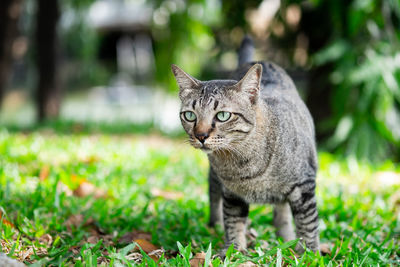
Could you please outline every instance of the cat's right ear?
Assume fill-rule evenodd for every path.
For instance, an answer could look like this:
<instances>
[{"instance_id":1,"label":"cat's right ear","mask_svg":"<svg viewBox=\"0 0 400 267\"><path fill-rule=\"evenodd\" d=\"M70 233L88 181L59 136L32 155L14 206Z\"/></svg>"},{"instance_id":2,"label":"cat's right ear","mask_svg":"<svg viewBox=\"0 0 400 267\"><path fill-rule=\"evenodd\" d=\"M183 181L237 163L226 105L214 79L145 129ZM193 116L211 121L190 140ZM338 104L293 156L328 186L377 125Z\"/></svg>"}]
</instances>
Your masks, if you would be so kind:
<instances>
[{"instance_id":1,"label":"cat's right ear","mask_svg":"<svg viewBox=\"0 0 400 267\"><path fill-rule=\"evenodd\" d=\"M176 65L172 64L171 67L173 73L180 89L179 95L182 100L184 98L188 95L200 85L200 81L189 75Z\"/></svg>"},{"instance_id":2,"label":"cat's right ear","mask_svg":"<svg viewBox=\"0 0 400 267\"><path fill-rule=\"evenodd\" d=\"M237 84L239 90L243 92L248 95L249 98L251 103L254 104L257 102L259 96L260 86L262 74L262 65L260 64L255 64L249 69L245 75Z\"/></svg>"}]
</instances>

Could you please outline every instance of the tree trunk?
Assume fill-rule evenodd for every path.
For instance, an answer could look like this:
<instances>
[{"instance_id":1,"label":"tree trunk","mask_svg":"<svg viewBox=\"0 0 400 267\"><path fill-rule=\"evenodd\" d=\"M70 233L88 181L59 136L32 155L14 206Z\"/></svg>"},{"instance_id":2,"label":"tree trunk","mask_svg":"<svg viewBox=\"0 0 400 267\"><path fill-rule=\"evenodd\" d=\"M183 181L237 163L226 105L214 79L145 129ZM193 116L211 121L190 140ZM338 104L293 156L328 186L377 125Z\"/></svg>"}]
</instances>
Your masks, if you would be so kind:
<instances>
[{"instance_id":1,"label":"tree trunk","mask_svg":"<svg viewBox=\"0 0 400 267\"><path fill-rule=\"evenodd\" d=\"M9 79L11 73L12 61L12 46L15 39L18 33L18 20L20 16L22 8L22 0L2 0L2 3L0 5L0 108L2 103L4 92L8 85Z\"/></svg>"},{"instance_id":2,"label":"tree trunk","mask_svg":"<svg viewBox=\"0 0 400 267\"><path fill-rule=\"evenodd\" d=\"M57 117L59 113L61 92L61 88L59 82L59 60L58 41L57 26L60 15L58 0L37 0L37 21L36 32L37 60L39 80L37 90L38 121Z\"/></svg>"}]
</instances>

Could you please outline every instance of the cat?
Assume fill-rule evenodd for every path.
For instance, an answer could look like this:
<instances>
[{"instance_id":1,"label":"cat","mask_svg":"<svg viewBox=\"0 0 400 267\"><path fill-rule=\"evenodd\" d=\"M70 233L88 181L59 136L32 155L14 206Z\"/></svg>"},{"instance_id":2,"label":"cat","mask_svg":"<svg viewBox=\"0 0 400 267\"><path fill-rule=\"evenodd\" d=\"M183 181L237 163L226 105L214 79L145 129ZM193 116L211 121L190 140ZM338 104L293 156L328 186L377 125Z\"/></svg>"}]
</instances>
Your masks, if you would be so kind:
<instances>
[{"instance_id":1,"label":"cat","mask_svg":"<svg viewBox=\"0 0 400 267\"><path fill-rule=\"evenodd\" d=\"M277 229L277 233L285 242L296 238L292 223L293 217L299 241L296 248L298 252L304 252L304 245L315 252L319 250L318 214L315 195L317 164L316 146L313 120L307 108L301 99L292 80L281 67L269 62L251 62L254 48L251 38L245 37L239 50L239 68L234 72L232 80L220 80L200 81L185 72L176 65L171 66L180 90L181 108L180 117L182 125L188 136L191 145L207 153L210 165L209 174L210 226L223 221L225 236L224 252L232 243L236 249L244 251L247 247L245 234L250 203L274 203L274 224Z\"/></svg>"}]
</instances>

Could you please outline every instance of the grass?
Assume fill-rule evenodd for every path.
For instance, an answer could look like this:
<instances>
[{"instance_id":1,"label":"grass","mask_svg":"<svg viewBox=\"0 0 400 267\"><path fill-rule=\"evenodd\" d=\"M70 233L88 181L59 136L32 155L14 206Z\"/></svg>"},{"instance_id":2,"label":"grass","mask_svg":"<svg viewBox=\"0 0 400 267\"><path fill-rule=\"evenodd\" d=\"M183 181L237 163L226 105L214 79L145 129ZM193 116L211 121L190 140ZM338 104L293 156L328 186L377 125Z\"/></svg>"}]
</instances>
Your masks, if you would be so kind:
<instances>
[{"instance_id":1,"label":"grass","mask_svg":"<svg viewBox=\"0 0 400 267\"><path fill-rule=\"evenodd\" d=\"M331 252L323 256L308 251L303 255L297 255L293 252L294 242L284 243L276 237L272 223L272 207L268 205L252 205L250 215L252 233L249 237L249 251L245 255L230 249L225 260L215 257L224 240L222 228L212 229L207 227L208 214L207 177L208 162L204 154L191 148L180 139L169 139L156 134L128 135L113 135L89 132L64 134L60 131L37 130L27 133L11 132L4 129L0 131L0 210L3 218L0 222L1 251L12 257L34 266L94 266L98 265L189 266L200 252L204 252L203 259L214 266L235 266L250 261L258 265L329 266L395 266L400 264L400 195L399 168L389 161L376 167L350 159L343 159L321 152L317 192L320 215L321 242L326 244ZM159 254L146 253L146 246L156 246ZM83 183L90 186L89 194L79 191ZM132 236L127 243L126 236Z\"/></svg>"}]
</instances>

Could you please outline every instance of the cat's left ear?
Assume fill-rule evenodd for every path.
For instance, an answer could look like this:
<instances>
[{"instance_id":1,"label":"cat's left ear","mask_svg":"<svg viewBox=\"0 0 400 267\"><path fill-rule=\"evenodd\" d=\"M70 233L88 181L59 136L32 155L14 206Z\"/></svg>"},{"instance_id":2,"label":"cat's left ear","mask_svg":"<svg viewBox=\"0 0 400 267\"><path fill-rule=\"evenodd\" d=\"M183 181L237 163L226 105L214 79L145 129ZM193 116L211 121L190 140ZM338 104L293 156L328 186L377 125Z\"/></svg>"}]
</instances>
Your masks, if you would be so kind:
<instances>
[{"instance_id":1,"label":"cat's left ear","mask_svg":"<svg viewBox=\"0 0 400 267\"><path fill-rule=\"evenodd\" d=\"M245 75L237 84L239 91L243 92L247 94L248 94L250 100L253 105L257 102L259 96L260 86L262 74L262 65L260 64L255 64L249 69Z\"/></svg>"},{"instance_id":2,"label":"cat's left ear","mask_svg":"<svg viewBox=\"0 0 400 267\"><path fill-rule=\"evenodd\" d=\"M172 64L171 67L173 73L180 89L179 95L181 99L185 98L192 90L196 89L200 85L200 81L189 75L176 65Z\"/></svg>"}]
</instances>

